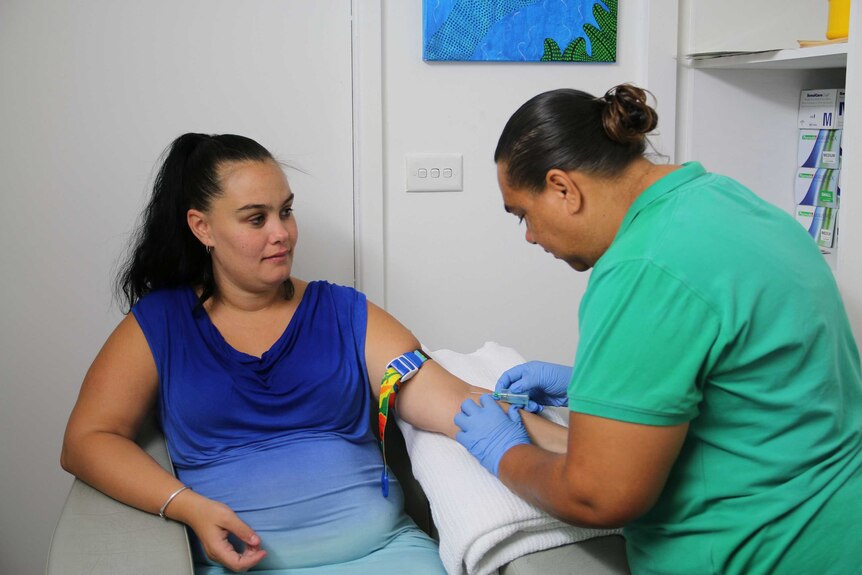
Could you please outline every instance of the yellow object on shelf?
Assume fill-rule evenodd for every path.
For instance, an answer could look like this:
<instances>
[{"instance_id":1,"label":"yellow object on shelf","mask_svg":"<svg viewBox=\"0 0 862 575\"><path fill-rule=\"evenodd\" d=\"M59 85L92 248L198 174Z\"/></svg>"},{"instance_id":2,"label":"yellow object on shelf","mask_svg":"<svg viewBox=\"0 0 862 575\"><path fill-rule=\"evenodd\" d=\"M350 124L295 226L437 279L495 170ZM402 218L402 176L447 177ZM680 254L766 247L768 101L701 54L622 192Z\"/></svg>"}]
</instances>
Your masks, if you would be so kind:
<instances>
[{"instance_id":1,"label":"yellow object on shelf","mask_svg":"<svg viewBox=\"0 0 862 575\"><path fill-rule=\"evenodd\" d=\"M829 0L829 8L826 38L831 39L847 38L849 34L850 6L851 0Z\"/></svg>"}]
</instances>

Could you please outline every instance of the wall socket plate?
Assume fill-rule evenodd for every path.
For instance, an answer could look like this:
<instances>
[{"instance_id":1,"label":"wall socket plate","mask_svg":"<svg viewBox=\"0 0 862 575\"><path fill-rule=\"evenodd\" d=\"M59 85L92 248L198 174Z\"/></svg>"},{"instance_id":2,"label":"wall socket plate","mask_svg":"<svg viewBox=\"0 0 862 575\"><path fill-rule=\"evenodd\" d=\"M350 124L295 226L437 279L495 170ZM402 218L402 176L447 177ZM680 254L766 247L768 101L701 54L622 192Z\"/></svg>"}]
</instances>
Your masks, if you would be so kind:
<instances>
[{"instance_id":1,"label":"wall socket plate","mask_svg":"<svg viewBox=\"0 0 862 575\"><path fill-rule=\"evenodd\" d=\"M405 156L406 170L406 192L462 191L463 185L462 154L409 154Z\"/></svg>"}]
</instances>

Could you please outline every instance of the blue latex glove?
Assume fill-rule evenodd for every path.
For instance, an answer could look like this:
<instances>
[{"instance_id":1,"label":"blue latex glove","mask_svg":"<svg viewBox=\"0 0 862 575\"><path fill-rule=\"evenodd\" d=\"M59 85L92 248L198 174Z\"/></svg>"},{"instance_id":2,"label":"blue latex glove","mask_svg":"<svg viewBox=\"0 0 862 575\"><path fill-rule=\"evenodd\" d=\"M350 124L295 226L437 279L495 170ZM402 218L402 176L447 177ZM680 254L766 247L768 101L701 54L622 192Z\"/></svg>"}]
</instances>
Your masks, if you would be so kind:
<instances>
[{"instance_id":1,"label":"blue latex glove","mask_svg":"<svg viewBox=\"0 0 862 575\"><path fill-rule=\"evenodd\" d=\"M512 368L503 373L496 385L495 390L507 389L513 393L527 393L531 400L543 405L563 406L568 404L567 389L572 376L572 367L539 361L531 361Z\"/></svg>"},{"instance_id":2,"label":"blue latex glove","mask_svg":"<svg viewBox=\"0 0 862 575\"><path fill-rule=\"evenodd\" d=\"M510 406L510 411L506 413L512 412L512 410L523 409L528 412L538 414L542 412L544 408L543 406L532 400L529 400L527 406L513 405Z\"/></svg>"},{"instance_id":3,"label":"blue latex glove","mask_svg":"<svg viewBox=\"0 0 862 575\"><path fill-rule=\"evenodd\" d=\"M505 453L515 445L529 444L530 440L517 409L510 409L507 414L489 394L480 397L481 407L469 398L461 404L461 412L455 416L454 422L462 430L456 434L456 440L478 459L480 463L494 475L498 476L499 463Z\"/></svg>"}]
</instances>

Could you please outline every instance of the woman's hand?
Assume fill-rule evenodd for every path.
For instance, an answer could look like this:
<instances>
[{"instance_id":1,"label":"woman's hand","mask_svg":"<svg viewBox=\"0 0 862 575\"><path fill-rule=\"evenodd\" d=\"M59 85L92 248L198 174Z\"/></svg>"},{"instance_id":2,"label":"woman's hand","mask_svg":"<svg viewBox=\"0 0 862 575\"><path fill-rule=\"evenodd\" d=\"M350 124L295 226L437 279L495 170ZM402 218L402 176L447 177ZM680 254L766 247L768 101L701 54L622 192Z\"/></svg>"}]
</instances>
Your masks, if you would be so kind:
<instances>
[{"instance_id":1,"label":"woman's hand","mask_svg":"<svg viewBox=\"0 0 862 575\"><path fill-rule=\"evenodd\" d=\"M234 572L245 572L259 563L268 554L261 546L261 538L226 505L186 490L168 507L166 515L186 523L194 531L201 543L208 558L223 565ZM242 548L236 548L229 538L241 541ZM171 508L175 505L176 514L171 513Z\"/></svg>"}]
</instances>

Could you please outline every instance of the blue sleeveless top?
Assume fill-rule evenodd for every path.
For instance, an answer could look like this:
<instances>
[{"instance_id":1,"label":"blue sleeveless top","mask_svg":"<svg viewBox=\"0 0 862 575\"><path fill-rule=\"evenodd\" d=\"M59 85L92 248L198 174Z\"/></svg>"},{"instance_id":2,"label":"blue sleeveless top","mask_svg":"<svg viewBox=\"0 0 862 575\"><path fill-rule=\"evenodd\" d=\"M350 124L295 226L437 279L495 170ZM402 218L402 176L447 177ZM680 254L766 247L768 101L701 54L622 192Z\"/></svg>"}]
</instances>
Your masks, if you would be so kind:
<instances>
[{"instance_id":1,"label":"blue sleeveless top","mask_svg":"<svg viewBox=\"0 0 862 575\"><path fill-rule=\"evenodd\" d=\"M198 304L194 291L187 287L155 291L143 298L131 309L147 339L157 367L159 379L158 412L178 478L199 493L228 505L260 536L268 555L255 569L281 574L398 573L397 561L409 557L423 573L444 573L435 544L403 513L403 495L397 483L387 499L380 494L382 458L370 425L371 396L365 361L367 303L361 292L323 282L310 282L284 333L261 358L237 351L228 344ZM195 540L196 572L221 574L225 570L208 561Z\"/></svg>"}]
</instances>

